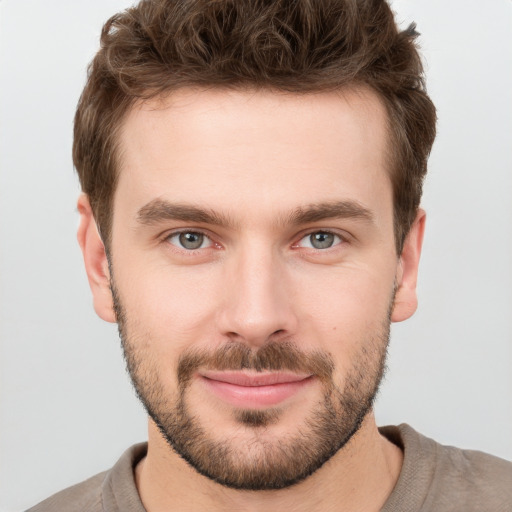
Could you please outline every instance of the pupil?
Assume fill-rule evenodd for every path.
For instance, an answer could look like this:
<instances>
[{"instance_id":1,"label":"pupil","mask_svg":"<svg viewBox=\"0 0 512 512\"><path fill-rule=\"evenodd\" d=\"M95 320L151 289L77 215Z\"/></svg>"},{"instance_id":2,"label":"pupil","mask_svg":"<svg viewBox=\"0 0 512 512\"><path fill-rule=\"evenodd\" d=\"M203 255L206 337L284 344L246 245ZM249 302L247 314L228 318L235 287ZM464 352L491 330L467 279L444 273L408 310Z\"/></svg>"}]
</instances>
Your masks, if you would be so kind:
<instances>
[{"instance_id":1,"label":"pupil","mask_svg":"<svg viewBox=\"0 0 512 512\"><path fill-rule=\"evenodd\" d=\"M330 233L319 232L311 235L310 240L313 247L319 249L327 248L331 247L334 241L334 235Z\"/></svg>"},{"instance_id":2,"label":"pupil","mask_svg":"<svg viewBox=\"0 0 512 512\"><path fill-rule=\"evenodd\" d=\"M203 240L203 235L199 233L187 232L189 233L180 233L179 238L180 243L184 248L189 249L195 249L199 248L202 244Z\"/></svg>"}]
</instances>

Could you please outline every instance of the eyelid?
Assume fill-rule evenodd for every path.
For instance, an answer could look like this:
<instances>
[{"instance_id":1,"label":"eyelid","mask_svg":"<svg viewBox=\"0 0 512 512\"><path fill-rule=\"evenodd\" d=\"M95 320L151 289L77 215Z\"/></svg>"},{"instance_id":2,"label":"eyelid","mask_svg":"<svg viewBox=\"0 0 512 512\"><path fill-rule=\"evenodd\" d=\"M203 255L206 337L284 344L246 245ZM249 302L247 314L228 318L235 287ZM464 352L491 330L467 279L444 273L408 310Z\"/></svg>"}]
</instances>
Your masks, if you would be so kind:
<instances>
[{"instance_id":1,"label":"eyelid","mask_svg":"<svg viewBox=\"0 0 512 512\"><path fill-rule=\"evenodd\" d=\"M212 236L207 230L199 228L178 228L173 230L165 232L161 237L161 241L171 246L176 250L181 251L185 253L190 254L214 247L220 248L220 244L216 242ZM206 238L211 243L206 247L202 247L195 249L187 249L176 244L171 243L170 239L184 233L195 233L200 234Z\"/></svg>"},{"instance_id":2,"label":"eyelid","mask_svg":"<svg viewBox=\"0 0 512 512\"><path fill-rule=\"evenodd\" d=\"M190 254L213 247L219 249L223 248L221 244L215 240L215 237L211 234L209 230L202 228L180 228L182 227L165 232L159 237L162 242L170 245L177 250ZM339 230L327 228L311 228L304 231L295 237L296 242L292 243L291 248L300 248L311 249L318 252L325 252L338 246L350 242L352 236L345 231L340 232ZM195 249L189 249L181 248L177 245L169 242L169 238L182 234L183 233L197 233L202 235L210 241L210 244L206 247ZM331 234L339 238L341 240L329 248L321 249L302 247L299 244L303 239L315 233L326 233Z\"/></svg>"},{"instance_id":3,"label":"eyelid","mask_svg":"<svg viewBox=\"0 0 512 512\"><path fill-rule=\"evenodd\" d=\"M308 249L320 252L325 252L333 249L345 243L349 243L350 237L346 232L341 233L339 230L329 229L316 228L314 229L310 229L300 234L296 242L292 244L292 248L301 248ZM317 249L313 247L304 247L299 245L301 241L316 233L323 233L330 234L340 239L340 241L334 244L330 247L323 249Z\"/></svg>"}]
</instances>

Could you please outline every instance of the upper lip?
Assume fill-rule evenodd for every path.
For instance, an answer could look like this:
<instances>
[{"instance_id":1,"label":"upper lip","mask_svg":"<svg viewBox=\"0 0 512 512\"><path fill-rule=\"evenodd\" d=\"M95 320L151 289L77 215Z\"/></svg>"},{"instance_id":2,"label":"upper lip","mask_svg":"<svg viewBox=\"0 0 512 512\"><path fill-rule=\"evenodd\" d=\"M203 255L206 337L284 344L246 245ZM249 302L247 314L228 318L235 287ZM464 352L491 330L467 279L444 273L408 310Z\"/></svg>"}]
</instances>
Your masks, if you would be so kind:
<instances>
[{"instance_id":1,"label":"upper lip","mask_svg":"<svg viewBox=\"0 0 512 512\"><path fill-rule=\"evenodd\" d=\"M201 371L200 375L205 378L234 385L251 387L258 386L266 386L287 383L293 383L301 381L311 377L311 374L300 374L292 372L267 372L267 373L251 371Z\"/></svg>"}]
</instances>

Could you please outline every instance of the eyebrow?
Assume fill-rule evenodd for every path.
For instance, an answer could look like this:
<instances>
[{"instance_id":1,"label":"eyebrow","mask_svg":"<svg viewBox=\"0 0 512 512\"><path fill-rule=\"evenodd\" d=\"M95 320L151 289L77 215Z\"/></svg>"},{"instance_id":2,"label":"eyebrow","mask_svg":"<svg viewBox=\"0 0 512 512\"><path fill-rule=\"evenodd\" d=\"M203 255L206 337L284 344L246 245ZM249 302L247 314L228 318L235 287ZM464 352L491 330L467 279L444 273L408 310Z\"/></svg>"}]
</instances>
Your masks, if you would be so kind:
<instances>
[{"instance_id":1,"label":"eyebrow","mask_svg":"<svg viewBox=\"0 0 512 512\"><path fill-rule=\"evenodd\" d=\"M160 199L154 199L138 210L137 219L141 224L148 225L152 225L169 220L216 225L228 227L232 227L234 223L229 217L209 209L201 208L191 205L175 203Z\"/></svg>"},{"instance_id":2,"label":"eyebrow","mask_svg":"<svg viewBox=\"0 0 512 512\"><path fill-rule=\"evenodd\" d=\"M311 223L329 219L350 219L361 220L370 223L374 223L374 217L372 212L367 208L355 201L349 200L341 200L343 201L325 202L313 204L303 207L299 207L289 216L289 222L294 225Z\"/></svg>"},{"instance_id":3,"label":"eyebrow","mask_svg":"<svg viewBox=\"0 0 512 512\"><path fill-rule=\"evenodd\" d=\"M234 228L236 223L228 215L209 209L187 204L174 203L161 199L154 199L138 210L137 217L138 222L144 225L151 225L170 220L214 225ZM292 225L298 225L316 222L329 219L353 219L373 223L374 219L372 212L358 202L350 200L341 200L343 201L324 202L298 207L287 216L281 218L277 224Z\"/></svg>"}]
</instances>

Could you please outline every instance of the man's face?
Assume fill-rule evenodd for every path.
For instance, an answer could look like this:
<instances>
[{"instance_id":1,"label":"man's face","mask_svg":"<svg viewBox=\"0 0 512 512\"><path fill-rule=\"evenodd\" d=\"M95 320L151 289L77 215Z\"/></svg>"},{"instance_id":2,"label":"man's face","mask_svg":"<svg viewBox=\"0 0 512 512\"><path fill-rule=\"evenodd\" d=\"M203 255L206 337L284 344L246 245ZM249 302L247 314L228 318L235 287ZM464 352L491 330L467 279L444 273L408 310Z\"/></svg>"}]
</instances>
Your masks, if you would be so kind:
<instances>
[{"instance_id":1,"label":"man's face","mask_svg":"<svg viewBox=\"0 0 512 512\"><path fill-rule=\"evenodd\" d=\"M392 191L386 163L386 111L374 94L367 91L286 96L270 92L182 91L162 102L153 101L133 108L124 123L120 139L120 177L115 194L110 265L115 305L128 366L138 392L163 437L198 471L228 486L250 489L280 488L298 481L315 471L351 438L369 411L383 371L391 317L399 321L410 315L393 302L395 291L400 295L403 272L394 245ZM111 321L111 311L97 303L97 311Z\"/></svg>"}]
</instances>

